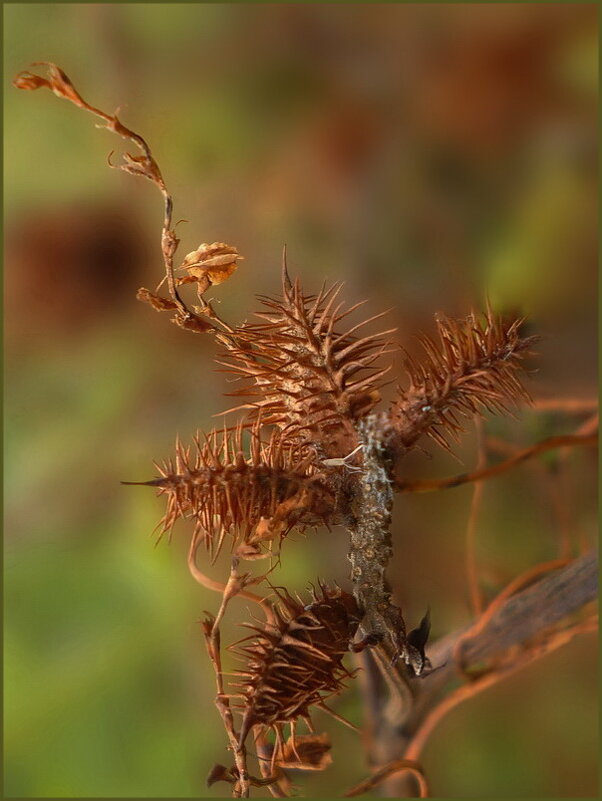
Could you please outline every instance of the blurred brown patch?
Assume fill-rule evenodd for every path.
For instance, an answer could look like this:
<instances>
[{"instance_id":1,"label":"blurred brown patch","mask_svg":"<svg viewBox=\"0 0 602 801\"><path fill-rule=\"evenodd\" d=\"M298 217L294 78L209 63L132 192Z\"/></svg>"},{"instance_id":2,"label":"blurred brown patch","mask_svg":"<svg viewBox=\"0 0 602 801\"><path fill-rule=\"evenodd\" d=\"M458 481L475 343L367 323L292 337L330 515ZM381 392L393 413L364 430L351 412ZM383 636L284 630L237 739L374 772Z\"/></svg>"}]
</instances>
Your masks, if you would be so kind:
<instances>
[{"instance_id":1,"label":"blurred brown patch","mask_svg":"<svg viewBox=\"0 0 602 801\"><path fill-rule=\"evenodd\" d=\"M129 210L104 206L88 207L65 206L52 209L47 208L32 209L9 222L7 231L5 261L6 334L9 347L40 336L61 339L94 327L124 305L131 303L137 275L141 274L144 262L144 240Z\"/></svg>"}]
</instances>

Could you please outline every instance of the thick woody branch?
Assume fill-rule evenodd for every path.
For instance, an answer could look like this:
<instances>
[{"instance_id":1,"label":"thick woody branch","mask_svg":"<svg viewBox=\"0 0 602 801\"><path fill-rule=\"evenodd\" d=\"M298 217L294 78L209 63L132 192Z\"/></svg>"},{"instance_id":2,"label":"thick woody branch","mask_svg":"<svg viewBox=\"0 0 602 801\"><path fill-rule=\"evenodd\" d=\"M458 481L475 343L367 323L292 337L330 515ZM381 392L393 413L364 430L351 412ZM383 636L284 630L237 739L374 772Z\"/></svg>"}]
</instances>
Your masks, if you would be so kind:
<instances>
[{"instance_id":1,"label":"thick woody branch","mask_svg":"<svg viewBox=\"0 0 602 801\"><path fill-rule=\"evenodd\" d=\"M598 594L598 550L594 549L506 600L489 619L485 626L472 627L452 633L433 644L429 651L429 655L435 667L442 665L440 669L423 680L416 696L420 701L433 695L457 673L453 656L461 653L461 661L465 671L478 664L503 656L511 647L525 645L539 635L549 630L596 598Z\"/></svg>"},{"instance_id":2,"label":"thick woody branch","mask_svg":"<svg viewBox=\"0 0 602 801\"><path fill-rule=\"evenodd\" d=\"M408 697L395 721L389 719L383 722L386 728L386 753L378 753L379 759L418 758L422 746L434 725L429 727L427 717L442 702L446 710L542 655L550 649L569 641L572 634L584 630L577 625L563 626L564 622L598 597L597 550L593 550L518 592L487 612L473 625L452 633L435 642L428 652L435 671L421 681L412 683L413 694ZM386 795L398 796L408 790L407 783L386 786ZM452 685L459 677L465 682L450 693ZM491 670L483 669L484 664L492 665ZM567 635L558 638L558 633Z\"/></svg>"}]
</instances>

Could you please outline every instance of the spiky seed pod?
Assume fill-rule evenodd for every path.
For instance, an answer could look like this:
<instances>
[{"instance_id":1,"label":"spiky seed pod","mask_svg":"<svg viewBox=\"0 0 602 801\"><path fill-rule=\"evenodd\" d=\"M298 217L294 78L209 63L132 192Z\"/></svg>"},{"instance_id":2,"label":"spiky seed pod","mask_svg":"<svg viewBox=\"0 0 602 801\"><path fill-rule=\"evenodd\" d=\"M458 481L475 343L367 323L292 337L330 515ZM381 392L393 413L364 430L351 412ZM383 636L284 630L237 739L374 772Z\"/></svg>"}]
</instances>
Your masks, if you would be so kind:
<instances>
[{"instance_id":1,"label":"spiky seed pod","mask_svg":"<svg viewBox=\"0 0 602 801\"><path fill-rule=\"evenodd\" d=\"M384 338L391 330L359 338L354 333L383 315L379 314L350 327L341 334L334 330L337 325L362 304L358 304L346 310L339 300L342 284L336 284L314 296L304 295L298 280L293 284L283 269L283 298L259 298L266 310L257 314L267 322L260 324L246 324L234 331L226 359L219 362L236 374L252 379L253 383L231 394L253 399L239 407L250 409L251 419L260 412L264 420L282 427L289 437L294 436L302 441L319 443L320 455L326 458L344 457L358 445L354 421L368 414L380 399L379 381L390 368L375 365L378 359L387 350Z\"/></svg>"},{"instance_id":2,"label":"spiky seed pod","mask_svg":"<svg viewBox=\"0 0 602 801\"><path fill-rule=\"evenodd\" d=\"M362 614L353 596L338 588L320 585L319 590L313 592L312 602L308 605L284 591L279 591L279 603L275 607L275 622L260 627L250 623L242 624L254 631L253 635L231 647L237 655L245 661L245 669L238 673L243 681L232 685L243 699L240 743L244 742L251 728L258 725L275 730L278 742L282 743L282 726L286 723L294 723L300 718L308 720L310 708L343 689L343 680L350 675L341 662L359 626Z\"/></svg>"},{"instance_id":3,"label":"spiky seed pod","mask_svg":"<svg viewBox=\"0 0 602 801\"><path fill-rule=\"evenodd\" d=\"M313 464L313 455L308 455L301 446L283 440L279 432L274 431L267 442L260 441L260 421L251 432L249 453L245 454L242 426L233 431L214 431L202 440L197 433L194 448L185 448L177 440L175 458L156 465L161 477L145 482L134 482L158 488L159 494L167 496L167 509L160 523L161 535L170 531L181 516L194 520L194 536L203 539L212 559L216 558L227 536L231 537L233 545L244 543L248 548L240 550L240 555L251 558L259 552L258 542L284 536L294 527L301 528L338 523L337 505L341 495L336 486L342 479L332 470L328 476L317 472Z\"/></svg>"},{"instance_id":4,"label":"spiky seed pod","mask_svg":"<svg viewBox=\"0 0 602 801\"><path fill-rule=\"evenodd\" d=\"M421 362L408 358L405 363L411 384L407 390L400 391L389 412L389 423L393 430L393 439L404 448L410 447L422 434L426 434L447 450L451 449L445 433L456 439L463 428L459 417L470 417L485 410L509 413L508 405L531 400L521 381L522 361L537 337L520 337L521 319L508 324L496 317L489 306L483 320L479 320L473 312L464 320L455 320L442 316L436 318L438 342L426 335L420 338L427 357Z\"/></svg>"}]
</instances>

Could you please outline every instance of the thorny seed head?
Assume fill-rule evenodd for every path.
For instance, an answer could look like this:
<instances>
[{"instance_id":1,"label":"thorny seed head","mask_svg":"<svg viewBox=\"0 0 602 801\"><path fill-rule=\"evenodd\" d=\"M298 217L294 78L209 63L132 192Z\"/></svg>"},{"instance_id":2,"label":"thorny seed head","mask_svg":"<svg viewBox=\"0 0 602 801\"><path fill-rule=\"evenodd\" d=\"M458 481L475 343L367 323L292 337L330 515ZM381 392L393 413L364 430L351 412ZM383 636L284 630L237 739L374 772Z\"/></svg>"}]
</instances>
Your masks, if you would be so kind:
<instances>
[{"instance_id":1,"label":"thorny seed head","mask_svg":"<svg viewBox=\"0 0 602 801\"><path fill-rule=\"evenodd\" d=\"M531 400L521 380L522 361L537 338L520 336L521 320L508 323L496 317L489 306L483 321L473 313L464 320L455 320L442 316L436 317L438 342L426 335L419 338L427 356L422 362L409 357L404 362L411 383L406 390L399 389L399 393L390 410L388 423L392 429L387 446L394 452L410 448L422 434L426 434L444 448L451 450L446 434L457 440L463 428L459 417L470 418L484 410L501 413L509 413L509 405Z\"/></svg>"},{"instance_id":2,"label":"thorny seed head","mask_svg":"<svg viewBox=\"0 0 602 801\"><path fill-rule=\"evenodd\" d=\"M221 362L229 371L253 381L231 394L252 399L236 409L248 409L252 420L261 412L265 422L279 426L288 438L312 444L323 458L342 458L359 446L354 422L368 414L379 401L381 379L391 367L378 364L379 357L388 352L386 338L394 329L358 338L356 332L383 315L375 315L340 332L334 328L363 303L346 309L339 298L343 284L335 284L320 291L317 296L304 294L298 281L292 283L284 267L282 298L260 297L264 310L257 314L265 321L259 324L245 324L234 330L228 351Z\"/></svg>"},{"instance_id":3,"label":"thorny seed head","mask_svg":"<svg viewBox=\"0 0 602 801\"><path fill-rule=\"evenodd\" d=\"M251 558L259 555L261 543L285 537L293 527L300 529L338 523L342 499L341 488L345 478L344 471L319 472L314 462L314 453L297 443L284 440L275 429L267 441L261 439L261 421L257 421L251 432L248 453L243 444L243 429L214 431L203 439L197 434L193 448L186 448L177 440L175 458L156 466L161 476L146 482L134 482L158 488L159 494L167 496L167 509L160 523L162 533L171 532L176 521L183 516L194 521L193 537L203 539L212 559L217 558L226 536L239 546L239 555Z\"/></svg>"},{"instance_id":4,"label":"thorny seed head","mask_svg":"<svg viewBox=\"0 0 602 801\"><path fill-rule=\"evenodd\" d=\"M340 589L321 584L313 592L312 601L307 605L284 590L279 591L274 624L244 624L255 633L231 647L245 663L244 668L239 674L241 682L233 686L243 699L240 741L242 745L251 727L258 725L281 732L282 724L294 722L299 718L308 719L311 707L324 701L328 697L342 691L344 678L351 675L343 666L342 661L358 628L362 615L354 597Z\"/></svg>"}]
</instances>

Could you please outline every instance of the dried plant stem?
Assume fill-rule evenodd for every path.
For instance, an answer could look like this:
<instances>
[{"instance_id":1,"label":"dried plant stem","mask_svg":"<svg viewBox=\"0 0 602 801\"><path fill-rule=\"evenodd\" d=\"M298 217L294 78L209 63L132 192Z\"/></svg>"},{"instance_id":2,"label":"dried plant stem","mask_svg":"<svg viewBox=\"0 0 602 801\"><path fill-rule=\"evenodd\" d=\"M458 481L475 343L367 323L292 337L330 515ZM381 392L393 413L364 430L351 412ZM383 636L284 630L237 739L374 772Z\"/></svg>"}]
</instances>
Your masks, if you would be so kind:
<instances>
[{"instance_id":1,"label":"dried plant stem","mask_svg":"<svg viewBox=\"0 0 602 801\"><path fill-rule=\"evenodd\" d=\"M185 319L190 318L192 314L182 299L178 291L175 283L173 259L178 246L179 242L172 227L173 205L173 201L164 184L160 188L164 198L164 218L161 236L161 248L163 256L165 268L165 276L167 283L169 292L179 311Z\"/></svg>"},{"instance_id":2,"label":"dried plant stem","mask_svg":"<svg viewBox=\"0 0 602 801\"><path fill-rule=\"evenodd\" d=\"M359 433L363 446L363 459L362 472L358 475L354 506L354 522L350 529L350 545L349 556L355 598L365 612L360 631L365 636L377 635L378 641L375 647L365 654L364 661L370 669L364 678L364 688L370 696L370 739L368 755L371 763L377 765L388 763L391 757L389 746L396 722L413 704L413 692L408 663L418 670L422 668L420 656L407 641L405 625L401 611L393 602L385 571L392 555L392 546L390 529L393 492L390 476L391 467L388 463L381 443L377 420L373 415L365 419L359 426ZM350 794L361 794L385 779L390 774L385 771L377 780L376 775L352 790Z\"/></svg>"},{"instance_id":3,"label":"dried plant stem","mask_svg":"<svg viewBox=\"0 0 602 801\"><path fill-rule=\"evenodd\" d=\"M391 595L386 585L386 569L392 555L392 546L390 529L393 492L389 476L380 456L377 433L369 418L359 427L363 446L363 469L358 481L359 489L356 496L355 521L350 531L351 543L348 556L351 563L351 576L356 600L365 613L362 629L379 636L383 647L391 659L399 653L399 644L396 640L396 635L384 614L391 613Z\"/></svg>"},{"instance_id":4,"label":"dried plant stem","mask_svg":"<svg viewBox=\"0 0 602 801\"><path fill-rule=\"evenodd\" d=\"M544 563L541 568L551 573L532 585L514 593L492 612L487 613L487 625L478 629L476 634L468 637L466 630L450 635L434 645L431 651L436 664L450 661L459 638L463 638L463 659L466 667L494 657L515 645L526 642L542 632L556 625L565 618L596 598L598 591L597 562L597 548L551 572L549 563ZM454 664L450 664L421 683L423 689L450 676L455 670ZM533 568L530 572L532 580L534 573ZM518 581L525 582L524 575Z\"/></svg>"},{"instance_id":5,"label":"dried plant stem","mask_svg":"<svg viewBox=\"0 0 602 801\"><path fill-rule=\"evenodd\" d=\"M134 156L127 152L123 154L121 163L115 165L109 160L109 165L131 174L146 178L158 188L164 199L164 215L161 233L161 245L165 274L158 288L166 281L171 299L167 301L143 289L139 290L138 299L149 301L159 310L175 309L176 313L173 319L180 326L189 330L199 332L212 330L224 344L232 345L232 338L228 335L233 331L214 311L210 304L200 295L202 318L189 309L178 291L174 271L174 256L178 248L179 241L173 228L173 199L167 188L158 164L154 158L151 149L143 137L125 126L119 119L116 111L112 116L85 101L62 69L52 62L35 62L33 66L46 66L48 79L25 70L19 73L12 82L15 87L29 91L44 87L65 100L101 119L105 128L131 142L140 150L142 156Z\"/></svg>"},{"instance_id":6,"label":"dried plant stem","mask_svg":"<svg viewBox=\"0 0 602 801\"><path fill-rule=\"evenodd\" d=\"M436 479L398 482L397 487L401 492L428 492L460 486L467 483L481 481L501 474L512 468L523 461L550 450L565 447L588 446L597 444L599 434L595 433L574 434L550 437L518 452L510 458L492 466L469 473L465 473L444 479Z\"/></svg>"},{"instance_id":7,"label":"dried plant stem","mask_svg":"<svg viewBox=\"0 0 602 801\"><path fill-rule=\"evenodd\" d=\"M423 798L428 797L429 791L427 782L420 765L416 762L409 759L400 759L392 761L378 769L367 779L359 783L344 793L342 797L355 797L370 791L386 780L397 774L404 772L411 772L418 782L419 790L419 797Z\"/></svg>"},{"instance_id":8,"label":"dried plant stem","mask_svg":"<svg viewBox=\"0 0 602 801\"><path fill-rule=\"evenodd\" d=\"M377 651L379 660L402 666L404 662L420 675L423 667L421 655L407 640L404 620L400 608L393 603L391 591L386 576L386 569L393 553L390 528L393 502L393 488L390 476L391 466L387 461L382 443L377 416L369 416L358 425L358 432L363 445L363 466L358 478L355 496L352 502L353 523L350 527L350 549L348 555L351 565L351 576L356 600L364 613L362 629L365 634L378 640ZM403 670L395 670L402 679L401 684L408 684Z\"/></svg>"},{"instance_id":9,"label":"dried plant stem","mask_svg":"<svg viewBox=\"0 0 602 801\"><path fill-rule=\"evenodd\" d=\"M222 600L216 618L208 617L205 622L204 629L208 653L214 668L217 693L215 701L216 706L222 718L234 757L238 777L232 792L233 797L249 798L250 782L246 759L246 749L244 743L239 743L239 737L234 725L234 720L228 697L225 692L221 660L220 637L220 631L219 627L225 613L228 603L235 595L240 594L244 581L237 572L239 559L233 557L230 575L222 596Z\"/></svg>"},{"instance_id":10,"label":"dried plant stem","mask_svg":"<svg viewBox=\"0 0 602 801\"><path fill-rule=\"evenodd\" d=\"M188 564L189 570L193 578L200 584L206 588L219 593L224 594L227 588L227 585L211 578L205 574L198 568L197 561L197 556L198 550L202 542L201 538L197 536L193 536L188 554ZM268 623L273 622L274 618L272 603L268 598L258 595L247 590L241 589L238 593L238 597L254 602L261 606L265 614Z\"/></svg>"},{"instance_id":11,"label":"dried plant stem","mask_svg":"<svg viewBox=\"0 0 602 801\"><path fill-rule=\"evenodd\" d=\"M472 609L474 614L478 616L482 612L483 600L479 584L476 551L477 518L482 499L484 487L482 483L478 482L474 484L466 533L466 571ZM486 460L486 452L484 443L483 420L478 414L475 418L475 423L477 438L477 458L476 471L482 470L485 466Z\"/></svg>"},{"instance_id":12,"label":"dried plant stem","mask_svg":"<svg viewBox=\"0 0 602 801\"><path fill-rule=\"evenodd\" d=\"M178 245L178 241L172 229L173 201L163 178L159 167L152 154L150 147L142 136L124 126L117 117L117 113L110 115L88 103L75 89L65 74L54 65L48 62L36 62L36 66L43 65L48 67L50 75L50 88L57 94L73 103L78 107L101 119L105 123L104 127L136 145L143 155L141 161L126 154L125 164L119 166L129 172L141 175L152 181L160 191L164 200L164 218L161 236L161 245L170 295L185 318L191 314L177 291L173 271L173 257Z\"/></svg>"}]
</instances>

